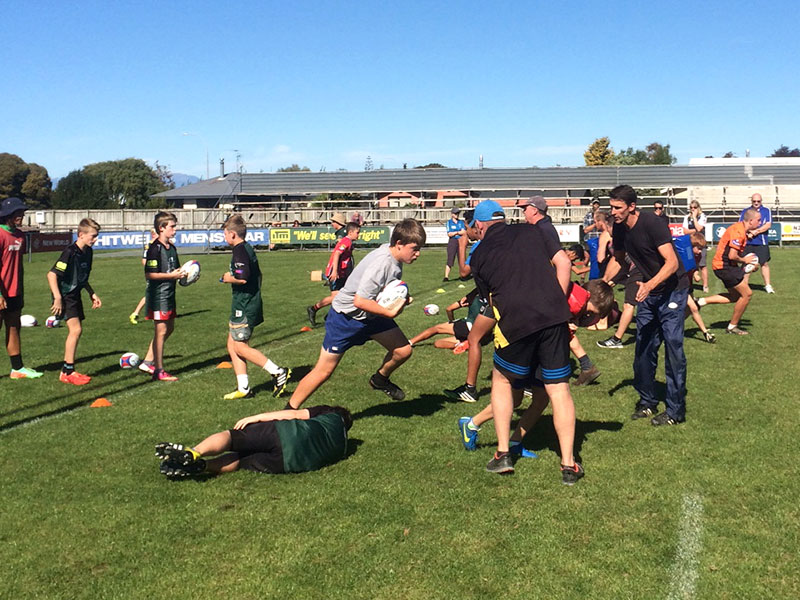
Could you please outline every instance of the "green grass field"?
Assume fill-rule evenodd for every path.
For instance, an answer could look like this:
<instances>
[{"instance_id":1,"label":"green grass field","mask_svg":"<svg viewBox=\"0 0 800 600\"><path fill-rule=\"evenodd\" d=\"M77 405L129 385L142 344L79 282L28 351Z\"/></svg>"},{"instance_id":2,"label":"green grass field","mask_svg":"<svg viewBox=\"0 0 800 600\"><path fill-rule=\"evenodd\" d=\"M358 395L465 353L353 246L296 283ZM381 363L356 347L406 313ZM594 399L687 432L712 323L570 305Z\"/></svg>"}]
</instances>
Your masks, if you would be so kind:
<instances>
[{"instance_id":1,"label":"green grass field","mask_svg":"<svg viewBox=\"0 0 800 600\"><path fill-rule=\"evenodd\" d=\"M501 477L483 471L496 442L491 424L482 429L479 452L464 452L456 427L458 417L475 413L488 399L489 348L481 371L482 403L471 406L445 399L440 391L463 382L467 359L424 343L393 378L407 393L407 401L394 403L366 384L384 353L375 343L350 351L331 380L308 402L346 404L355 414L349 458L320 472L272 477L245 472L201 481L168 481L160 474L152 446L162 440L193 443L249 414L283 407L286 398L272 399L269 375L249 369L257 398L224 402L221 397L236 386L232 370L215 369L225 355L230 290L217 282L229 255L198 256L205 273L195 286L178 289L179 320L166 348L165 368L181 378L176 384L152 383L138 371L122 371L116 362L124 351L144 354L153 330L149 323L133 326L126 321L144 288L139 258L97 255L91 280L105 306L88 312L77 367L95 378L87 387L71 387L58 382L66 329L23 329L25 365L46 371L41 380L10 381L6 355L0 352L0 475L3 489L0 528L0 598L404 598L799 598L797 440L800 422L795 324L799 318L797 251L774 250L772 268L777 295L766 295L759 284L742 325L752 333L742 338L723 334L732 308L712 305L702 311L719 342L707 345L689 320L685 347L689 362L687 423L663 429L628 419L637 397L632 387L633 344L611 351L594 346L609 333L580 330L580 338L603 374L595 385L573 389L578 420L576 446L587 476L571 489L561 484L549 411L525 441L541 457L518 462L515 476ZM322 297L327 289L309 281L308 271L323 267L328 255L320 252L282 252L259 255L264 276L265 320L252 341L271 358L302 376L315 363L324 328L301 334L306 305ZM421 306L432 301L443 307L464 293L454 281L438 296L444 251L427 249L403 274L416 300L397 320L409 337L441 317L425 317ZM37 255L26 267L26 311L44 322L50 304L45 275L56 255ZM88 408L100 396L110 399L112 408Z\"/></svg>"}]
</instances>

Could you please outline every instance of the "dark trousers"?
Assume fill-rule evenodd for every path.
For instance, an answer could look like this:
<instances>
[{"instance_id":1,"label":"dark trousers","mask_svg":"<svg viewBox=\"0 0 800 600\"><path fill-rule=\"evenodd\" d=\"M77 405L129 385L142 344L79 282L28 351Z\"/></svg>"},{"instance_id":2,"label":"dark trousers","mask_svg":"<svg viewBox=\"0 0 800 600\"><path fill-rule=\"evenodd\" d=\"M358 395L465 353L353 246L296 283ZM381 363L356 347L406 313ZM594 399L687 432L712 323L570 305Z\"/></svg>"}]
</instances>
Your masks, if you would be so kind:
<instances>
[{"instance_id":1,"label":"dark trousers","mask_svg":"<svg viewBox=\"0 0 800 600\"><path fill-rule=\"evenodd\" d=\"M658 363L658 353L663 341L665 347L666 403L666 413L677 422L685 421L685 407L687 364L683 348L685 312L689 288L679 290L666 291L658 296L651 295L638 304L636 318L637 331L634 364L634 386L640 397L639 406L655 409L659 403L655 393L655 376Z\"/></svg>"}]
</instances>

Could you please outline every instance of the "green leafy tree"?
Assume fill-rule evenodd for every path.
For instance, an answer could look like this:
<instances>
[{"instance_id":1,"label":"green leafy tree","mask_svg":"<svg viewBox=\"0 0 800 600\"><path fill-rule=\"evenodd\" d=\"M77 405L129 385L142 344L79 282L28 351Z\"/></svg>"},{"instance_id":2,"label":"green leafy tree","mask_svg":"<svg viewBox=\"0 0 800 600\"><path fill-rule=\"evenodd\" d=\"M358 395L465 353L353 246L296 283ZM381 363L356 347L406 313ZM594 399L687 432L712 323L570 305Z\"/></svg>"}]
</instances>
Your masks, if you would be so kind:
<instances>
[{"instance_id":1,"label":"green leafy tree","mask_svg":"<svg viewBox=\"0 0 800 600\"><path fill-rule=\"evenodd\" d=\"M677 162L677 158L670 153L670 144L663 145L654 141L644 149L635 149L630 147L617 153L610 164L619 165L670 165Z\"/></svg>"},{"instance_id":2,"label":"green leafy tree","mask_svg":"<svg viewBox=\"0 0 800 600\"><path fill-rule=\"evenodd\" d=\"M583 156L585 161L586 166L596 166L612 164L615 154L613 148L610 147L610 142L609 137L605 136L596 139L587 149Z\"/></svg>"},{"instance_id":3,"label":"green leafy tree","mask_svg":"<svg viewBox=\"0 0 800 600\"><path fill-rule=\"evenodd\" d=\"M425 165L415 167L413 168L420 169L426 169L443 168L447 168L447 167L439 163L433 162L434 163L429 163Z\"/></svg>"},{"instance_id":4,"label":"green leafy tree","mask_svg":"<svg viewBox=\"0 0 800 600\"><path fill-rule=\"evenodd\" d=\"M106 189L106 197L115 207L136 208L145 208L151 204L151 195L170 189L163 182L159 173L148 165L143 160L135 158L129 158L120 160L96 163L85 166L83 170L86 175L99 176L104 181Z\"/></svg>"},{"instance_id":5,"label":"green leafy tree","mask_svg":"<svg viewBox=\"0 0 800 600\"><path fill-rule=\"evenodd\" d=\"M312 169L306 166L300 167L298 164L294 163L288 167L279 168L276 172L308 172Z\"/></svg>"},{"instance_id":6,"label":"green leafy tree","mask_svg":"<svg viewBox=\"0 0 800 600\"><path fill-rule=\"evenodd\" d=\"M0 200L10 197L19 197L32 208L49 207L51 198L52 184L46 169L35 163L27 163L17 155L8 153L0 153Z\"/></svg>"},{"instance_id":7,"label":"green leafy tree","mask_svg":"<svg viewBox=\"0 0 800 600\"><path fill-rule=\"evenodd\" d=\"M779 148L774 151L771 157L800 157L800 148L797 148L790 150L788 146L782 144Z\"/></svg>"},{"instance_id":8,"label":"green leafy tree","mask_svg":"<svg viewBox=\"0 0 800 600\"><path fill-rule=\"evenodd\" d=\"M52 203L54 208L65 209L84 209L88 208L103 209L119 208L108 196L104 179L99 174L88 174L83 170L75 170L60 180L58 185L53 195Z\"/></svg>"}]
</instances>

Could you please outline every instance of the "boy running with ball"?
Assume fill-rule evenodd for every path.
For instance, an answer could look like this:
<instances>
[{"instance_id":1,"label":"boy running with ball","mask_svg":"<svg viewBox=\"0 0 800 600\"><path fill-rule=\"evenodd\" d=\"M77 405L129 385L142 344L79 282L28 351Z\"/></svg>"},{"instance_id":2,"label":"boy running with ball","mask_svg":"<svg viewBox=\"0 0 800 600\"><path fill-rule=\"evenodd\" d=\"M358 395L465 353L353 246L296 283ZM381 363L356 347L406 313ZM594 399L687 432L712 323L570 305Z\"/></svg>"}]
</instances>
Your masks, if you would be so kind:
<instances>
[{"instance_id":1,"label":"boy running with ball","mask_svg":"<svg viewBox=\"0 0 800 600\"><path fill-rule=\"evenodd\" d=\"M227 347L237 380L237 389L222 398L227 399L235 399L253 396L247 373L247 361L252 362L272 375L274 383L273 397L281 396L291 373L290 369L276 365L257 349L250 347L249 341L256 326L263 322L263 310L261 292L262 277L256 253L252 247L245 239L247 229L244 219L241 215L232 215L223 225L225 240L233 249L229 271L224 273L219 281L231 285L232 299Z\"/></svg>"},{"instance_id":2,"label":"boy running with ball","mask_svg":"<svg viewBox=\"0 0 800 600\"><path fill-rule=\"evenodd\" d=\"M97 239L100 225L92 219L82 219L78 227L77 240L63 251L54 266L46 275L53 298L51 313L55 316L66 321L68 332L65 344L64 363L59 378L61 382L76 385L85 385L91 380L90 376L77 372L74 366L76 350L82 333L82 323L84 312L81 297L81 290L86 290L92 303L92 308L96 309L102 307L102 302L90 285L88 281L92 266L93 246Z\"/></svg>"},{"instance_id":3,"label":"boy running with ball","mask_svg":"<svg viewBox=\"0 0 800 600\"><path fill-rule=\"evenodd\" d=\"M382 391L394 400L402 400L406 397L402 389L389 380L390 375L412 355L412 349L407 339L394 320L407 303L401 303L389 308L380 305L375 299L389 282L401 280L403 264L411 264L417 259L426 239L426 233L421 224L413 219L405 219L395 227L389 244L385 244L368 254L353 271L344 287L335 297L326 320L326 331L319 357L315 367L301 380L285 408L295 410L332 375L347 350L354 346L362 345L371 339L376 341L386 349L387 353L381 366L370 378L369 385L374 389Z\"/></svg>"}]
</instances>

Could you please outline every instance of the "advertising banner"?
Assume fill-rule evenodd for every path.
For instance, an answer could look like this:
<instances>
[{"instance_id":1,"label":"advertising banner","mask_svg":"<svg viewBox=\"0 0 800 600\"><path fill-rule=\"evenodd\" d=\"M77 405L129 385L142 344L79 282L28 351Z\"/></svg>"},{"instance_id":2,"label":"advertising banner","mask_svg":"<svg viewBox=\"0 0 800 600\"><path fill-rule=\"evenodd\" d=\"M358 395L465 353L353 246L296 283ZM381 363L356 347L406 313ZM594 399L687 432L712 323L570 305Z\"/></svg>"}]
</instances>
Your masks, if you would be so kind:
<instances>
[{"instance_id":1,"label":"advertising banner","mask_svg":"<svg viewBox=\"0 0 800 600\"><path fill-rule=\"evenodd\" d=\"M335 231L332 227L289 227L285 228L269 228L269 243L277 245L328 245L332 246L337 238ZM358 242L373 244L381 244L390 242L391 231L389 227L361 227Z\"/></svg>"},{"instance_id":2,"label":"advertising banner","mask_svg":"<svg viewBox=\"0 0 800 600\"><path fill-rule=\"evenodd\" d=\"M800 222L783 222L778 224L777 225L780 239L787 241L800 241ZM770 229L770 242L772 239L772 226ZM773 223L773 227L777 226Z\"/></svg>"},{"instance_id":3,"label":"advertising banner","mask_svg":"<svg viewBox=\"0 0 800 600\"><path fill-rule=\"evenodd\" d=\"M29 241L31 252L38 252L61 251L70 245L73 241L73 236L70 232L62 233L43 233L34 231L29 233Z\"/></svg>"},{"instance_id":4,"label":"advertising banner","mask_svg":"<svg viewBox=\"0 0 800 600\"><path fill-rule=\"evenodd\" d=\"M795 240L800 240L800 223L772 223L768 232L768 239L770 243L776 243L782 240L788 241ZM708 223L706 229L713 234L713 242L718 242L724 234L725 230L734 223ZM797 237L787 237L786 232L792 230L793 226L797 228Z\"/></svg>"},{"instance_id":5,"label":"advertising banner","mask_svg":"<svg viewBox=\"0 0 800 600\"><path fill-rule=\"evenodd\" d=\"M131 231L113 232L101 231L93 249L142 249L150 239L150 231L135 232ZM175 245L180 248L188 247L225 246L223 230L178 230L175 237ZM268 245L269 229L253 229L247 231L246 240L254 245ZM77 234L73 234L73 240L77 238Z\"/></svg>"}]
</instances>

